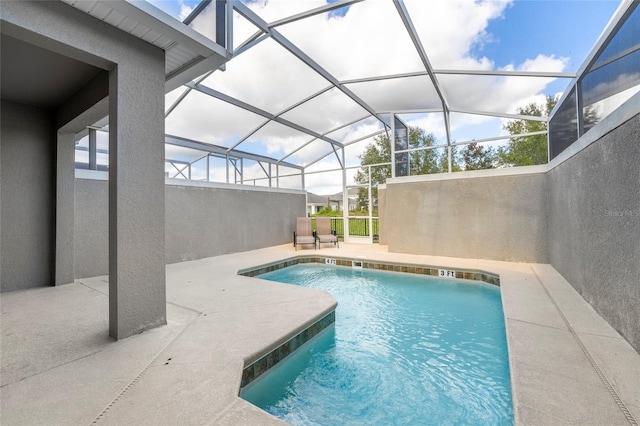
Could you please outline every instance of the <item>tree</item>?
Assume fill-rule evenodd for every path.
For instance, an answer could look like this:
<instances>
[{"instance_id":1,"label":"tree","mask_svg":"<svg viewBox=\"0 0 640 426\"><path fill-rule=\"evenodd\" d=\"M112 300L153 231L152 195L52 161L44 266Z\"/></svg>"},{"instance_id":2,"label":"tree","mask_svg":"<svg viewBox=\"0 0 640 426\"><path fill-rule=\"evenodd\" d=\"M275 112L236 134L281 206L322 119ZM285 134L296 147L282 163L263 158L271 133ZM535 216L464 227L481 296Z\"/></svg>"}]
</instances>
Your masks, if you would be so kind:
<instances>
[{"instance_id":1,"label":"tree","mask_svg":"<svg viewBox=\"0 0 640 426\"><path fill-rule=\"evenodd\" d=\"M439 173L448 173L448 149L444 148L439 158L438 164L439 168ZM458 160L459 154L457 145L451 145L452 167L452 172L457 172L462 170Z\"/></svg>"},{"instance_id":2,"label":"tree","mask_svg":"<svg viewBox=\"0 0 640 426\"><path fill-rule=\"evenodd\" d=\"M386 163L391 162L391 154L389 141L385 133L375 137L373 142L368 145L363 153L359 156L362 166L353 179L360 184L369 184L369 173L367 165ZM385 165L383 166L371 167L372 197L377 207L377 185L386 182L386 179L391 176L391 165ZM357 204L359 209L368 209L368 189L359 187Z\"/></svg>"},{"instance_id":3,"label":"tree","mask_svg":"<svg viewBox=\"0 0 640 426\"><path fill-rule=\"evenodd\" d=\"M544 133L539 135L520 137L514 137L509 140L508 146L499 148L497 152L497 157L499 165L512 166L519 166L543 164L548 162L548 156L547 137ZM514 135L547 130L547 123L542 121L522 120L511 120L502 127L512 135ZM550 114L558 101L558 97L547 96L544 104L531 103L522 108L518 108L518 114L523 115L541 116Z\"/></svg>"},{"instance_id":4,"label":"tree","mask_svg":"<svg viewBox=\"0 0 640 426\"><path fill-rule=\"evenodd\" d=\"M373 142L368 145L360 156L362 166L355 176L355 181L362 184L369 184L367 165L391 162L391 151L389 139L385 133L375 137ZM440 159L436 150L430 149L410 152L410 174L415 175L431 173L441 172ZM415 127L409 127L409 148L423 148L433 146L436 142L435 135L426 133L423 129ZM391 177L391 165L371 167L372 198L374 206L377 206L377 185L386 182L387 178ZM358 207L362 209L368 208L368 189L360 188L358 198Z\"/></svg>"},{"instance_id":5,"label":"tree","mask_svg":"<svg viewBox=\"0 0 640 426\"><path fill-rule=\"evenodd\" d=\"M484 147L474 142L473 143L466 145L464 149L460 154L463 162L464 170L479 170L493 168L495 167L496 159L496 151L491 147Z\"/></svg>"},{"instance_id":6,"label":"tree","mask_svg":"<svg viewBox=\"0 0 640 426\"><path fill-rule=\"evenodd\" d=\"M440 172L440 170L437 151L433 149L425 149L423 150L415 151L410 153L410 175L420 175ZM415 127L409 127L409 148L424 148L434 146L436 143L435 135L431 133L427 134L423 129Z\"/></svg>"}]
</instances>

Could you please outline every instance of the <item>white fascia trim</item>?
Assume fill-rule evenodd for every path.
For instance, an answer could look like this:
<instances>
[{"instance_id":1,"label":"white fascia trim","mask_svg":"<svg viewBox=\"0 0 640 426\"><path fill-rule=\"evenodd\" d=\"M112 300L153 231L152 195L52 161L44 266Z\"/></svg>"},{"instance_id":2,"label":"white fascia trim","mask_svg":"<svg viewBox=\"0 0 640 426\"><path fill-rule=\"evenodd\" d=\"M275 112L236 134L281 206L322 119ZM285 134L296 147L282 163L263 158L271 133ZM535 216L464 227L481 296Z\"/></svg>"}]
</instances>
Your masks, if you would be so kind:
<instances>
[{"instance_id":1,"label":"white fascia trim","mask_svg":"<svg viewBox=\"0 0 640 426\"><path fill-rule=\"evenodd\" d=\"M215 42L175 19L146 1L126 0L119 1L107 1L108 6L137 21L151 29L170 38L179 44L183 45L190 50L206 58L213 54L217 54L227 58L227 50Z\"/></svg>"}]
</instances>

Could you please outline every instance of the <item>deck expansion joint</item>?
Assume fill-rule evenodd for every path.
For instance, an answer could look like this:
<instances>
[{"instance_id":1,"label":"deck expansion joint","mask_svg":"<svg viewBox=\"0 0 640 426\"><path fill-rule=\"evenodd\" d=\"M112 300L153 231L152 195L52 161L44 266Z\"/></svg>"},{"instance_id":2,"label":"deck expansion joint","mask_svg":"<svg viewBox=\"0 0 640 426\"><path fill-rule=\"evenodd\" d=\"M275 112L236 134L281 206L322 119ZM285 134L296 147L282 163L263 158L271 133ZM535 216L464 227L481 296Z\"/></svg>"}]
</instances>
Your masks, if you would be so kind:
<instances>
[{"instance_id":1,"label":"deck expansion joint","mask_svg":"<svg viewBox=\"0 0 640 426\"><path fill-rule=\"evenodd\" d=\"M156 355L133 379L127 386L122 389L119 393L98 415L89 425L97 425L114 405L132 388L139 382L148 370L167 350L179 337L183 335L186 330L196 321L199 316L196 316L178 333L159 351Z\"/></svg>"}]
</instances>

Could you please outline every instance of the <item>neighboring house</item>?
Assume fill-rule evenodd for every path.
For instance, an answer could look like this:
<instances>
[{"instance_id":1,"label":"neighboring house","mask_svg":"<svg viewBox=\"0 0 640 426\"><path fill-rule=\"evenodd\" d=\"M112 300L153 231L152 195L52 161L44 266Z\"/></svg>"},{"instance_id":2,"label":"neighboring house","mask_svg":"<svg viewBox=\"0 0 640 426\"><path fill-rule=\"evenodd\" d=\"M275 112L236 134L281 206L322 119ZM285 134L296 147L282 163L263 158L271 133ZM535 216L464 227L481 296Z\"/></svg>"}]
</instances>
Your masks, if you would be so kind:
<instances>
[{"instance_id":1,"label":"neighboring house","mask_svg":"<svg viewBox=\"0 0 640 426\"><path fill-rule=\"evenodd\" d=\"M307 214L316 214L323 209L328 207L334 210L341 210L342 201L342 197L341 193L338 195L317 195L307 191Z\"/></svg>"},{"instance_id":2,"label":"neighboring house","mask_svg":"<svg viewBox=\"0 0 640 426\"><path fill-rule=\"evenodd\" d=\"M307 214L316 214L324 208L328 207L333 210L343 211L343 191L332 195L317 195L307 191ZM347 209L352 210L357 209L358 188L350 188L348 191L349 204Z\"/></svg>"},{"instance_id":3,"label":"neighboring house","mask_svg":"<svg viewBox=\"0 0 640 426\"><path fill-rule=\"evenodd\" d=\"M348 206L348 210L353 210L357 208L358 194L358 188L348 188L348 200L349 198ZM330 196L333 199L339 200L340 211L342 210L343 204L343 192L340 192Z\"/></svg>"}]
</instances>

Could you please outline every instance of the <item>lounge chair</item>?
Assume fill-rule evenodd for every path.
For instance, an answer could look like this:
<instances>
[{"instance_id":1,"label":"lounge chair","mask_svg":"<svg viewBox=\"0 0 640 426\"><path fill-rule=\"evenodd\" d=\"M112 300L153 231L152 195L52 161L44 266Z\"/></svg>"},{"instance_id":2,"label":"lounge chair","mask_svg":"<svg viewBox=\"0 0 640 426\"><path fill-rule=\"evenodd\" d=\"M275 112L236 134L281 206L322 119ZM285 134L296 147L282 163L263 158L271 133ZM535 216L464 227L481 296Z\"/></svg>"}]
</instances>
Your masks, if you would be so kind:
<instances>
[{"instance_id":1,"label":"lounge chair","mask_svg":"<svg viewBox=\"0 0 640 426\"><path fill-rule=\"evenodd\" d=\"M313 233L312 228L311 219L303 217L297 218L296 231L294 231L294 247L297 252L297 245L302 244L313 244L316 250L316 238Z\"/></svg>"},{"instance_id":2,"label":"lounge chair","mask_svg":"<svg viewBox=\"0 0 640 426\"><path fill-rule=\"evenodd\" d=\"M331 229L330 217L316 217L316 236L318 239L318 246L323 243L332 243L339 248L339 244L336 232Z\"/></svg>"}]
</instances>

